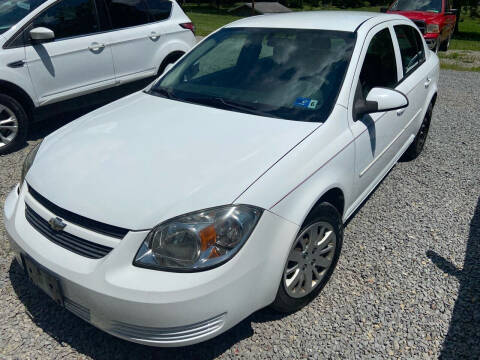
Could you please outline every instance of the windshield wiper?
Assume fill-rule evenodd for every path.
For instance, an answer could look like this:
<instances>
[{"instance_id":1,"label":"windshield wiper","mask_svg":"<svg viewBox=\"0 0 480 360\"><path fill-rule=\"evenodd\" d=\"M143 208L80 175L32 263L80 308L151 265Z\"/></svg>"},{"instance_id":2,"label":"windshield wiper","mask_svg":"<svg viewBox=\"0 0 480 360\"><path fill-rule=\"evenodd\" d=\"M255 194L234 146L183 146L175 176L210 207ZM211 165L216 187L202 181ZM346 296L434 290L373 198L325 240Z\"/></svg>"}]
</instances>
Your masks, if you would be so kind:
<instances>
[{"instance_id":1,"label":"windshield wiper","mask_svg":"<svg viewBox=\"0 0 480 360\"><path fill-rule=\"evenodd\" d=\"M254 106L247 105L235 103L220 97L197 97L195 98L186 98L185 100L189 102L197 103L206 105L210 105L215 107L219 105L223 108L228 110L233 109L242 112L261 116L274 117L278 117L267 112L259 110Z\"/></svg>"},{"instance_id":2,"label":"windshield wiper","mask_svg":"<svg viewBox=\"0 0 480 360\"><path fill-rule=\"evenodd\" d=\"M172 90L171 90L164 88L151 88L148 92L148 93L161 96L170 99L175 99L177 98L173 95Z\"/></svg>"}]
</instances>

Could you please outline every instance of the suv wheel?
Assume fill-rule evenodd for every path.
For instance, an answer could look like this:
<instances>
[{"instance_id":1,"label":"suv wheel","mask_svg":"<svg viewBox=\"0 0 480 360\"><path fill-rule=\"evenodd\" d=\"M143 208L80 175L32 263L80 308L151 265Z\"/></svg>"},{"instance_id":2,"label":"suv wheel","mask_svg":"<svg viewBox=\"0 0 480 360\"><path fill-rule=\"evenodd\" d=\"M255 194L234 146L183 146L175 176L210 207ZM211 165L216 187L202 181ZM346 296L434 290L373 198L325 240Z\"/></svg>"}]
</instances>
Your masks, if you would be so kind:
<instances>
[{"instance_id":1,"label":"suv wheel","mask_svg":"<svg viewBox=\"0 0 480 360\"><path fill-rule=\"evenodd\" d=\"M27 132L28 118L23 106L15 99L7 95L0 93L0 155L8 152L25 142Z\"/></svg>"},{"instance_id":2,"label":"suv wheel","mask_svg":"<svg viewBox=\"0 0 480 360\"><path fill-rule=\"evenodd\" d=\"M339 258L343 241L343 225L341 216L335 207L329 203L323 202L308 217L301 229L292 246L286 262L276 298L272 304L273 308L279 312L288 313L296 311L306 305L318 295L331 276Z\"/></svg>"}]
</instances>

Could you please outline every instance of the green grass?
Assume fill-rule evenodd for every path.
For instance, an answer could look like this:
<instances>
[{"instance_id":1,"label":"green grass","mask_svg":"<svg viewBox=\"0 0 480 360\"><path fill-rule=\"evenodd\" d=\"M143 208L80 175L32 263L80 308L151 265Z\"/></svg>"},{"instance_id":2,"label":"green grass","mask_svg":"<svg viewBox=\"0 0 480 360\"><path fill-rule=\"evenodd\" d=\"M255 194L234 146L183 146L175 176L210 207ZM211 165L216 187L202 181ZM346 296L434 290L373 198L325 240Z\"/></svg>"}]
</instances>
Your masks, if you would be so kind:
<instances>
[{"instance_id":1,"label":"green grass","mask_svg":"<svg viewBox=\"0 0 480 360\"><path fill-rule=\"evenodd\" d=\"M207 5L203 5L187 4L183 8L186 13L194 23L196 27L196 35L202 36L206 36L215 30L227 24L236 20L240 19L242 17L234 16L228 13L228 9L223 8L217 9L213 7Z\"/></svg>"},{"instance_id":2,"label":"green grass","mask_svg":"<svg viewBox=\"0 0 480 360\"><path fill-rule=\"evenodd\" d=\"M445 63L441 63L441 69L453 70L460 71L465 71L480 72L480 67L466 67L461 65L455 64Z\"/></svg>"},{"instance_id":3,"label":"green grass","mask_svg":"<svg viewBox=\"0 0 480 360\"><path fill-rule=\"evenodd\" d=\"M222 7L218 9L207 4L187 4L183 7L185 11L195 24L197 29L196 34L202 36L207 35L218 28L241 18L241 17L231 15L228 11L228 8ZM459 34L455 35L450 44L450 49L457 50L469 50L480 51L480 19L475 19L468 16L464 13L462 13L459 25ZM313 7L309 5L305 5L303 9L291 9L295 11L334 10L344 10L331 6L325 6ZM367 11L380 12L380 6L375 7L364 7L347 10L362 11Z\"/></svg>"}]
</instances>

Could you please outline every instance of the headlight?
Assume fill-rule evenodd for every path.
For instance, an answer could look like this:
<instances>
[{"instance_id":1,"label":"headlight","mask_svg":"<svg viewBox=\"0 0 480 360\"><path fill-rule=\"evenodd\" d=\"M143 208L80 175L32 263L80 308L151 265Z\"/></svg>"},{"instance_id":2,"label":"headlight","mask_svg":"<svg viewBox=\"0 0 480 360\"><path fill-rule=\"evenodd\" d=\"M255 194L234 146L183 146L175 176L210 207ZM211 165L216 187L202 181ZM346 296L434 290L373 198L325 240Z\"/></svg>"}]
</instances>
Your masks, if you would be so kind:
<instances>
[{"instance_id":1,"label":"headlight","mask_svg":"<svg viewBox=\"0 0 480 360\"><path fill-rule=\"evenodd\" d=\"M135 257L134 265L151 268L175 271L195 271L207 269L225 262L234 256L247 240L255 227L262 213L262 209L247 205L229 205L196 212L180 216L167 221L154 228L146 237Z\"/></svg>"},{"instance_id":2,"label":"headlight","mask_svg":"<svg viewBox=\"0 0 480 360\"><path fill-rule=\"evenodd\" d=\"M439 30L439 25L437 24L427 24L427 28L426 28L427 33L437 33L441 32Z\"/></svg>"},{"instance_id":3,"label":"headlight","mask_svg":"<svg viewBox=\"0 0 480 360\"><path fill-rule=\"evenodd\" d=\"M20 184L21 187L25 179L26 175L33 164L34 161L39 148L42 142L41 142L37 144L36 144L28 154L25 159L22 168Z\"/></svg>"}]
</instances>

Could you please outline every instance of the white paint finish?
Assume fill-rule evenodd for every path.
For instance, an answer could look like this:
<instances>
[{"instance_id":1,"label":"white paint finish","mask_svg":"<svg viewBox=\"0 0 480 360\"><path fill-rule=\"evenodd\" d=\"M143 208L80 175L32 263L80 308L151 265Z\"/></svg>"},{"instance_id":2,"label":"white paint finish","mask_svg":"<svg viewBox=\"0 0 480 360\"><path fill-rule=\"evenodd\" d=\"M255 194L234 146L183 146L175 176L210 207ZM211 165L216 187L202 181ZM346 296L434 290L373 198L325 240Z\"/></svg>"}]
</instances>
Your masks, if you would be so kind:
<instances>
[{"instance_id":1,"label":"white paint finish","mask_svg":"<svg viewBox=\"0 0 480 360\"><path fill-rule=\"evenodd\" d=\"M172 10L170 18L166 20L139 26L64 39L58 39L33 46L3 49L3 45L12 38L26 25L47 8L60 0L49 0L37 8L0 37L0 66L14 61L25 60L25 66L17 68L0 67L0 80L7 81L19 87L28 94L35 106L41 106L80 96L132 81L155 75L162 61L172 52L187 52L195 45L195 39L192 31L179 27L180 23L191 22L175 1L172 2ZM159 37L151 39L152 32L158 33ZM44 30L37 36L46 36Z\"/></svg>"},{"instance_id":2,"label":"white paint finish","mask_svg":"<svg viewBox=\"0 0 480 360\"><path fill-rule=\"evenodd\" d=\"M320 29L353 32L363 23L370 19L375 19L376 22L398 18L396 19L404 18L397 15L394 15L370 12L350 11L310 11L306 12L299 12L280 14L272 14L268 16L262 15L244 18L225 26L228 27L255 27L278 28L315 29Z\"/></svg>"},{"instance_id":3,"label":"white paint finish","mask_svg":"<svg viewBox=\"0 0 480 360\"><path fill-rule=\"evenodd\" d=\"M103 33L50 42L26 47L26 63L40 103L49 103L64 99L67 94L71 97L78 93L86 90L91 91L107 86L113 86L115 82L115 74L111 50L108 44L108 34ZM89 48L94 44L98 46L103 43L104 47L97 50Z\"/></svg>"},{"instance_id":4,"label":"white paint finish","mask_svg":"<svg viewBox=\"0 0 480 360\"><path fill-rule=\"evenodd\" d=\"M378 109L380 112L398 109L407 107L408 103L407 97L400 92L385 88L372 88L368 94L366 100L369 101L375 101L378 105ZM404 112L397 112L397 114L401 114Z\"/></svg>"},{"instance_id":5,"label":"white paint finish","mask_svg":"<svg viewBox=\"0 0 480 360\"><path fill-rule=\"evenodd\" d=\"M250 238L235 257L221 267L208 271L193 273L178 273L154 271L133 266L131 253L136 251L148 232L130 233L105 259L93 260L78 256L54 244L41 236L27 223L23 215L25 191L19 197L13 191L7 198L6 209L14 205L17 209L16 213L6 216L7 231L12 240L13 250L26 252L37 262L49 269L59 277L66 297L90 309L94 324L101 328L113 320L135 325L158 327L183 326L208 319L226 311L225 325L217 332L190 342L181 342L182 345L205 340L227 330L256 310L270 304L274 299L281 274L277 270L283 267L292 237L298 232L298 226L266 211ZM146 342L139 339L127 339L136 342L153 345L176 345ZM265 262L263 257L257 255L269 253L270 261Z\"/></svg>"},{"instance_id":6,"label":"white paint finish","mask_svg":"<svg viewBox=\"0 0 480 360\"><path fill-rule=\"evenodd\" d=\"M27 181L41 194L59 206L84 216L114 225L136 230L150 228L171 217L187 212L230 203L264 171L319 125L317 124L265 118L174 101L139 92L100 109L76 121L76 126L58 135L54 133L46 138L39 151L38 157L27 177ZM111 206L119 201L122 206ZM65 196L65 194L76 194L79 196Z\"/></svg>"},{"instance_id":7,"label":"white paint finish","mask_svg":"<svg viewBox=\"0 0 480 360\"><path fill-rule=\"evenodd\" d=\"M233 326L254 311L267 305L274 299L290 247L304 219L320 197L332 188L340 188L345 198L344 221L348 218L394 165L413 140L429 103L437 90L439 67L437 56L428 51L427 61L395 88L408 96L409 104L401 114L395 110L371 115L369 122L354 121L352 114L354 91L371 35L382 28L391 26L394 21L411 23L398 17L375 15L359 28L352 60L334 110L324 125L267 118L194 105L138 93L111 104L67 125L45 139L26 179L37 191L61 207L95 220L131 229L147 229L168 218L195 210L235 202L267 208L250 238L235 257L220 267L199 273L179 273L148 270L131 266L132 260L148 231L131 232L102 260L87 259L59 247L45 239L26 222L24 214L26 185L22 187L19 198L15 191L8 195L4 209L7 232L12 238L13 249L29 253L38 262L60 276L65 293L72 300L89 308L95 325L108 331L109 320L142 326L163 327L185 326L226 312L225 325L213 334L174 344L185 345L205 340ZM291 22L285 14L276 26L297 26L302 16L293 13ZM271 16L244 20L252 26L270 25ZM172 346L169 342L152 342L126 338L149 345ZM308 15L303 26L313 25L314 15ZM354 27L353 14L347 25ZM398 44L394 41L395 53L399 54Z\"/></svg>"}]
</instances>

